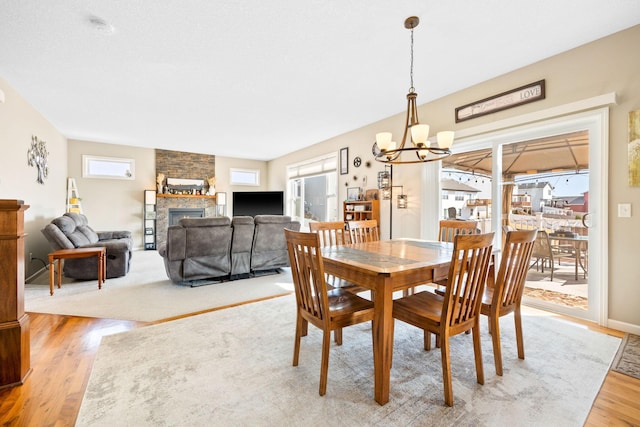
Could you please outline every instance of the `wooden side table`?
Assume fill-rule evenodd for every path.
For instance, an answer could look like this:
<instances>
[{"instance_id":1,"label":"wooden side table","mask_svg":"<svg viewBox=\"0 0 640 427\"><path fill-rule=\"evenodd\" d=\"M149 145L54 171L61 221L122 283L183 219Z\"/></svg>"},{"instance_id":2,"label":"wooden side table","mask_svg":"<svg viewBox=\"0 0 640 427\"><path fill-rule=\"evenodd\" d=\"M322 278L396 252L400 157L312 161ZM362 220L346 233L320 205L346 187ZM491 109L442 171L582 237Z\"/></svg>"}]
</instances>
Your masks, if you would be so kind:
<instances>
[{"instance_id":1,"label":"wooden side table","mask_svg":"<svg viewBox=\"0 0 640 427\"><path fill-rule=\"evenodd\" d=\"M56 260L58 265L58 283L57 287L61 288L63 260L65 259L97 257L98 259L98 289L101 289L102 282L106 280L106 247L88 247L86 248L64 249L54 251L48 255L49 260L50 278L50 295L54 294L55 273L54 270Z\"/></svg>"}]
</instances>

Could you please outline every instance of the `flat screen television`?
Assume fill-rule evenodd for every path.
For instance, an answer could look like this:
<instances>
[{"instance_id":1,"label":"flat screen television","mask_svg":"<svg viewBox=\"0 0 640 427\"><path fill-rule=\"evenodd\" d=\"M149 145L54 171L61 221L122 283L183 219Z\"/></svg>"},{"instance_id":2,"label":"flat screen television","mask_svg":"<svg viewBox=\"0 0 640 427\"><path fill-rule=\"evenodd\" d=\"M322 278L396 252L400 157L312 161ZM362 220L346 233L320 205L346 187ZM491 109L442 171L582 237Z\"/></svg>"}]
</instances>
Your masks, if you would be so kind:
<instances>
[{"instance_id":1,"label":"flat screen television","mask_svg":"<svg viewBox=\"0 0 640 427\"><path fill-rule=\"evenodd\" d=\"M257 191L255 192L233 192L232 198L233 208L233 216L247 216L264 215L268 214L273 215L284 215L284 191Z\"/></svg>"}]
</instances>

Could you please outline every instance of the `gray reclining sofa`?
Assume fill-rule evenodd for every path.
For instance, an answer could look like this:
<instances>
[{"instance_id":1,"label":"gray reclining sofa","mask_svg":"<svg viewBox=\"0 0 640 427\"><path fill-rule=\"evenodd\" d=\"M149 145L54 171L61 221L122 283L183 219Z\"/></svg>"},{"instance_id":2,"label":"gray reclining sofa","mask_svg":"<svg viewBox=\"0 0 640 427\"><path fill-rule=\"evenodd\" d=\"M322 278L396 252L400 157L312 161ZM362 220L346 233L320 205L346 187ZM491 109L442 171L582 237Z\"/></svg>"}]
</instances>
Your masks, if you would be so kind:
<instances>
[{"instance_id":1,"label":"gray reclining sofa","mask_svg":"<svg viewBox=\"0 0 640 427\"><path fill-rule=\"evenodd\" d=\"M292 221L289 216L271 215L258 215L254 218L247 216L234 217L232 220L226 217L218 218L182 218L177 225L170 226L167 231L166 244L159 247L158 252L163 257L168 277L175 283L193 286L204 284L197 282L209 279L220 281L246 278L261 272L289 266L286 243L283 232L284 228L300 230L300 222Z\"/></svg>"},{"instance_id":2,"label":"gray reclining sofa","mask_svg":"<svg viewBox=\"0 0 640 427\"><path fill-rule=\"evenodd\" d=\"M52 246L54 250L87 247L106 247L106 274L107 278L111 278L125 276L129 271L132 254L132 240L130 231L94 231L88 224L86 215L75 213L67 213L54 219L48 224L41 231ZM66 259L63 264L63 272L65 277L81 280L90 280L97 279L97 257L89 258Z\"/></svg>"}]
</instances>

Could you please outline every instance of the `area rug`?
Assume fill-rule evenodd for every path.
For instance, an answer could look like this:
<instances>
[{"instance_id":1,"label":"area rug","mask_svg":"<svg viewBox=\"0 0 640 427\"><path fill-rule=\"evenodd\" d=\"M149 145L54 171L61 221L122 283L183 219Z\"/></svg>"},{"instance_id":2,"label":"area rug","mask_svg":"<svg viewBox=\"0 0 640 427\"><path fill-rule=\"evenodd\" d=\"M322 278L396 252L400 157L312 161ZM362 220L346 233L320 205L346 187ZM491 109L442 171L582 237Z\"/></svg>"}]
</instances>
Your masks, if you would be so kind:
<instances>
[{"instance_id":1,"label":"area rug","mask_svg":"<svg viewBox=\"0 0 640 427\"><path fill-rule=\"evenodd\" d=\"M193 287L177 285L168 279L161 256L155 251L140 251L133 254L130 271L126 276L107 280L99 291L96 281L75 281L64 278L61 289L55 289L53 297L49 294L48 274L44 274L25 286L25 311L57 314L152 322L237 304L286 294L292 292L292 281L289 269L282 269L279 274L210 284Z\"/></svg>"},{"instance_id":2,"label":"area rug","mask_svg":"<svg viewBox=\"0 0 640 427\"><path fill-rule=\"evenodd\" d=\"M632 334L625 334L621 344L612 364L611 370L618 372L640 379L640 336Z\"/></svg>"},{"instance_id":3,"label":"area rug","mask_svg":"<svg viewBox=\"0 0 640 427\"><path fill-rule=\"evenodd\" d=\"M517 359L512 316L502 318L504 377L495 376L491 341L483 318L482 344L485 373L485 385L476 384L471 335L462 334L451 339L454 407L444 406L440 350L425 352L422 347L422 331L396 321L389 404L380 407L373 399L373 369L371 331L369 323L343 329L343 346L331 345L327 393L320 397L318 392L322 335L319 330L310 326L308 336L303 338L299 366L292 367L295 311L295 297L290 295L200 315L104 337L99 349L77 420L77 426L195 426L210 425L233 426L425 426L476 426L480 425L545 426L582 426L621 340L550 316L525 314L523 320L526 360Z\"/></svg>"}]
</instances>

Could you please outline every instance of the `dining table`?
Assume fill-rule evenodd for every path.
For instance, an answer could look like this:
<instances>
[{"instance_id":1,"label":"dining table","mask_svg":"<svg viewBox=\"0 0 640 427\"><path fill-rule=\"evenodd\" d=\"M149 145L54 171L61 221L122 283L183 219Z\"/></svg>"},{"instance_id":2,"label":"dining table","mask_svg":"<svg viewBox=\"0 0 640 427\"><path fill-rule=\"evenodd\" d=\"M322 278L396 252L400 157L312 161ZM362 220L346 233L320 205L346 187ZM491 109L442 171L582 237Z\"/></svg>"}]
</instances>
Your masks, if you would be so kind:
<instances>
[{"instance_id":1,"label":"dining table","mask_svg":"<svg viewBox=\"0 0 640 427\"><path fill-rule=\"evenodd\" d=\"M403 238L325 247L322 251L325 273L338 277L372 291L374 306L373 333L374 391L375 402L383 406L389 401L390 385L390 375L393 347L393 293L446 278L453 251L453 243Z\"/></svg>"},{"instance_id":2,"label":"dining table","mask_svg":"<svg viewBox=\"0 0 640 427\"><path fill-rule=\"evenodd\" d=\"M558 243L556 246L561 247L562 244L567 244L571 247L572 257L574 258L575 268L575 280L578 280L579 266L582 270L585 278L588 273L587 255L588 251L588 236L578 235L568 235L549 233L549 239ZM557 256L562 257L562 252Z\"/></svg>"}]
</instances>

